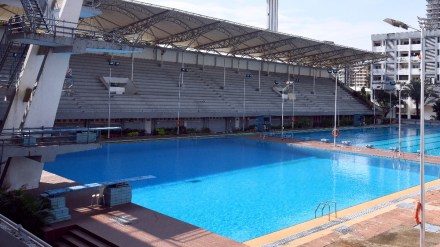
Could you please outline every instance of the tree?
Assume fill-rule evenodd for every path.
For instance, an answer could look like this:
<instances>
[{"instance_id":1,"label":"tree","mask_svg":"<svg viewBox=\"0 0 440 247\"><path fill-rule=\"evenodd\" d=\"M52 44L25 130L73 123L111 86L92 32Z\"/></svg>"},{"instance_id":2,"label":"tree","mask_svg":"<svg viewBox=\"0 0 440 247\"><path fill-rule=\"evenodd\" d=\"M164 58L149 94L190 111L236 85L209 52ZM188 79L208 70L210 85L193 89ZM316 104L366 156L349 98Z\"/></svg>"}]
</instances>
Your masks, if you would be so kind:
<instances>
[{"instance_id":1,"label":"tree","mask_svg":"<svg viewBox=\"0 0 440 247\"><path fill-rule=\"evenodd\" d=\"M410 97L415 103L416 107L416 113L418 117L420 114L420 110L419 108L421 100L421 84L420 80L414 80L407 84L402 92L402 99L406 99ZM425 80L425 84L424 93L425 94L424 101L424 105L434 102L438 99L439 96L435 89L435 85L431 84L430 80Z\"/></svg>"},{"instance_id":2,"label":"tree","mask_svg":"<svg viewBox=\"0 0 440 247\"><path fill-rule=\"evenodd\" d=\"M436 114L436 120L440 120L440 99L439 99L434 103L433 108L433 112L437 113Z\"/></svg>"},{"instance_id":3,"label":"tree","mask_svg":"<svg viewBox=\"0 0 440 247\"><path fill-rule=\"evenodd\" d=\"M396 95L391 92L390 93L385 91L381 90L376 90L375 93L375 98L377 103L382 111L383 111L385 117L388 113L389 113L391 109L395 107L398 103L398 99ZM391 93L391 106L390 103L390 95Z\"/></svg>"}]
</instances>

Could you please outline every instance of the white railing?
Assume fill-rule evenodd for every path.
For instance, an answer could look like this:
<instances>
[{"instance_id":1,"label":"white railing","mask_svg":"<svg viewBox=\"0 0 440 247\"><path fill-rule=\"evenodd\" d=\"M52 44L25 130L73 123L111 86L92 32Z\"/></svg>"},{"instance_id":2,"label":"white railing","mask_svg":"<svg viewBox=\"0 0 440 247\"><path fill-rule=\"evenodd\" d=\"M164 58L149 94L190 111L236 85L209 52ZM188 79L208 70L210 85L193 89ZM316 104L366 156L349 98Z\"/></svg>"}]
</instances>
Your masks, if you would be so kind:
<instances>
[{"instance_id":1,"label":"white railing","mask_svg":"<svg viewBox=\"0 0 440 247\"><path fill-rule=\"evenodd\" d=\"M17 224L1 214L0 215L0 223L4 224L7 228L9 230L13 232L12 235L14 235L17 239L18 240L28 245L32 245L42 247L51 247L51 245L50 245L36 236L25 229L19 224Z\"/></svg>"}]
</instances>

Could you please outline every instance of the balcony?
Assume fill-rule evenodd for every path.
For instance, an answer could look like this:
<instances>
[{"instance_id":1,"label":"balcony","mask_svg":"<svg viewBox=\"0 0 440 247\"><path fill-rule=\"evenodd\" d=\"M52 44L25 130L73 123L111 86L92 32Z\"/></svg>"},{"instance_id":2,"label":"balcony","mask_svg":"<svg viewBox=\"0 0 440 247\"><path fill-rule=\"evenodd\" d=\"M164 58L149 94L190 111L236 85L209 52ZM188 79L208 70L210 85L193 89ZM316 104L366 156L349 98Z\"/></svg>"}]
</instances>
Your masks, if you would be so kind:
<instances>
[{"instance_id":1,"label":"balcony","mask_svg":"<svg viewBox=\"0 0 440 247\"><path fill-rule=\"evenodd\" d=\"M408 62L409 61L409 57L398 57L397 60L399 62Z\"/></svg>"},{"instance_id":2,"label":"balcony","mask_svg":"<svg viewBox=\"0 0 440 247\"><path fill-rule=\"evenodd\" d=\"M373 69L373 71L372 69L373 75L381 75L385 73L385 70L383 69Z\"/></svg>"},{"instance_id":3,"label":"balcony","mask_svg":"<svg viewBox=\"0 0 440 247\"><path fill-rule=\"evenodd\" d=\"M372 52L381 52L381 53L385 52L385 47L383 46L373 46L372 48Z\"/></svg>"},{"instance_id":4,"label":"balcony","mask_svg":"<svg viewBox=\"0 0 440 247\"><path fill-rule=\"evenodd\" d=\"M410 49L409 45L398 45L397 47L397 51L409 51L409 47Z\"/></svg>"},{"instance_id":5,"label":"balcony","mask_svg":"<svg viewBox=\"0 0 440 247\"><path fill-rule=\"evenodd\" d=\"M410 50L414 51L415 50L421 50L421 44L411 44L410 46Z\"/></svg>"},{"instance_id":6,"label":"balcony","mask_svg":"<svg viewBox=\"0 0 440 247\"><path fill-rule=\"evenodd\" d=\"M404 68L402 69L398 69L397 73L400 75L408 75L409 73L409 69L408 68Z\"/></svg>"},{"instance_id":7,"label":"balcony","mask_svg":"<svg viewBox=\"0 0 440 247\"><path fill-rule=\"evenodd\" d=\"M411 74L412 75L420 75L420 68L413 68L410 70Z\"/></svg>"}]
</instances>

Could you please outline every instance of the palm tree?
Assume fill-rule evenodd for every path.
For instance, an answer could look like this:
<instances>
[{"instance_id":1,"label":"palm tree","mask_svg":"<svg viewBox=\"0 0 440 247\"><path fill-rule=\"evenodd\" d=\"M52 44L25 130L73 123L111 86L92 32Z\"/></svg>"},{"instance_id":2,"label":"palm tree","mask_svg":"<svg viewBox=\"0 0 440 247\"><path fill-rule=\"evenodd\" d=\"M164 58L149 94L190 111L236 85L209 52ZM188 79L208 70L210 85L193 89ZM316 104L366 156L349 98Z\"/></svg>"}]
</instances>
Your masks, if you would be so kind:
<instances>
[{"instance_id":1,"label":"palm tree","mask_svg":"<svg viewBox=\"0 0 440 247\"><path fill-rule=\"evenodd\" d=\"M388 113L389 113L391 109L395 107L398 103L398 99L396 95L390 92L388 92L381 90L377 90L373 93L375 93L375 99L378 105L382 111L385 117ZM391 95L391 106L390 103L390 93Z\"/></svg>"},{"instance_id":2,"label":"palm tree","mask_svg":"<svg viewBox=\"0 0 440 247\"><path fill-rule=\"evenodd\" d=\"M414 80L407 84L402 92L402 96L404 100L405 99L409 97L415 102L416 108L416 113L418 117L420 114L420 110L419 108L421 100L421 84L420 80ZM431 84L429 80L425 80L425 86L424 91L425 95L424 100L424 105L434 102L438 99L439 96L435 89L435 85Z\"/></svg>"}]
</instances>

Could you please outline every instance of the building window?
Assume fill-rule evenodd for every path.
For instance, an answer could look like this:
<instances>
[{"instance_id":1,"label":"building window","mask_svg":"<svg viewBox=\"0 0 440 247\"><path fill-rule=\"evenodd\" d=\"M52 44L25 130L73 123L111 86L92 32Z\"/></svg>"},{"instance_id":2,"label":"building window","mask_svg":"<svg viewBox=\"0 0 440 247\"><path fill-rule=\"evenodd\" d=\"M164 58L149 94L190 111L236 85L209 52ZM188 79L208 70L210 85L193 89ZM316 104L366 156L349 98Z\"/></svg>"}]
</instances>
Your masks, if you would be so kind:
<instances>
[{"instance_id":1,"label":"building window","mask_svg":"<svg viewBox=\"0 0 440 247\"><path fill-rule=\"evenodd\" d=\"M409 40L407 39L404 39L400 40L400 45L409 45Z\"/></svg>"},{"instance_id":2,"label":"building window","mask_svg":"<svg viewBox=\"0 0 440 247\"><path fill-rule=\"evenodd\" d=\"M414 69L419 69L420 67L420 63L413 63L411 67Z\"/></svg>"},{"instance_id":3,"label":"building window","mask_svg":"<svg viewBox=\"0 0 440 247\"><path fill-rule=\"evenodd\" d=\"M412 39L411 42L411 44L420 44L420 42L421 44L420 39Z\"/></svg>"},{"instance_id":4,"label":"building window","mask_svg":"<svg viewBox=\"0 0 440 247\"><path fill-rule=\"evenodd\" d=\"M412 53L411 51L411 56L414 57L419 56L420 52L421 51L413 51Z\"/></svg>"},{"instance_id":5,"label":"building window","mask_svg":"<svg viewBox=\"0 0 440 247\"><path fill-rule=\"evenodd\" d=\"M374 67L374 69L382 69L382 65L380 64L375 64Z\"/></svg>"},{"instance_id":6,"label":"building window","mask_svg":"<svg viewBox=\"0 0 440 247\"><path fill-rule=\"evenodd\" d=\"M398 78L398 80L403 80L407 81L409 77L408 75L399 75Z\"/></svg>"},{"instance_id":7,"label":"building window","mask_svg":"<svg viewBox=\"0 0 440 247\"><path fill-rule=\"evenodd\" d=\"M400 52L399 56L402 57L408 57L409 53L407 51L403 51L401 52Z\"/></svg>"},{"instance_id":8,"label":"building window","mask_svg":"<svg viewBox=\"0 0 440 247\"><path fill-rule=\"evenodd\" d=\"M374 76L373 77L373 81L381 81L382 80L382 76L378 76L376 75Z\"/></svg>"},{"instance_id":9,"label":"building window","mask_svg":"<svg viewBox=\"0 0 440 247\"><path fill-rule=\"evenodd\" d=\"M382 46L381 41L374 41L373 44L374 47L377 47Z\"/></svg>"},{"instance_id":10,"label":"building window","mask_svg":"<svg viewBox=\"0 0 440 247\"><path fill-rule=\"evenodd\" d=\"M408 63L402 63L398 64L399 68L400 69L408 69Z\"/></svg>"}]
</instances>

